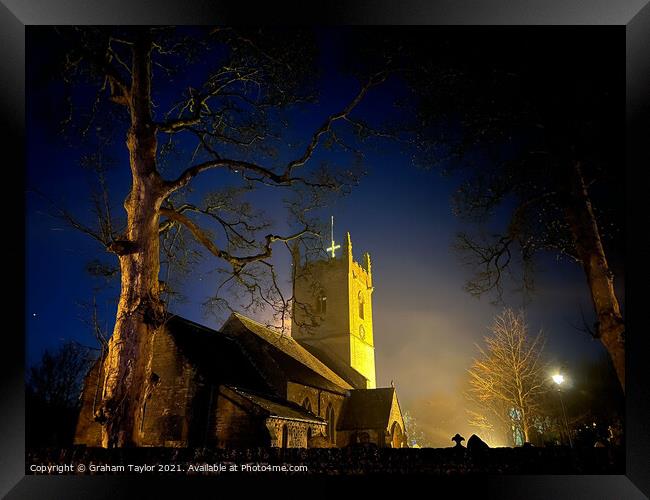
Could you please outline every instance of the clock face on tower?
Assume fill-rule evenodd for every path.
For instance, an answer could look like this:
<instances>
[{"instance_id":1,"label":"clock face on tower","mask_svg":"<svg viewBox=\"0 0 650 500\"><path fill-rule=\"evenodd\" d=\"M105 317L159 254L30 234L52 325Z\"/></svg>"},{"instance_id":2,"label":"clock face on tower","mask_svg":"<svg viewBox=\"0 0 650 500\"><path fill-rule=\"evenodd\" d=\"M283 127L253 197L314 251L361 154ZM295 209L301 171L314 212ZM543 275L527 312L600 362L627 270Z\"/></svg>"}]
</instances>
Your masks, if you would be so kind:
<instances>
[{"instance_id":1,"label":"clock face on tower","mask_svg":"<svg viewBox=\"0 0 650 500\"><path fill-rule=\"evenodd\" d=\"M363 325L361 325L359 329L359 335L361 339L365 339L365 330Z\"/></svg>"}]
</instances>

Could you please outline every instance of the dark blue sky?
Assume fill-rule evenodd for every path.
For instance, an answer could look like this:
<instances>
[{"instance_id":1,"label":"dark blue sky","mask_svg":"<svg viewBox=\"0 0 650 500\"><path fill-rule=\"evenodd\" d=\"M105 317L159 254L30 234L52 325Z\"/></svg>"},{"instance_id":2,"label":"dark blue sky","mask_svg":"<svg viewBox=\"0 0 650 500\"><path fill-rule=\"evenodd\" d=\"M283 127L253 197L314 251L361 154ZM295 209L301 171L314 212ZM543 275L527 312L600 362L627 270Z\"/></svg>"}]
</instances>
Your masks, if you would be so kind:
<instances>
[{"instance_id":1,"label":"dark blue sky","mask_svg":"<svg viewBox=\"0 0 650 500\"><path fill-rule=\"evenodd\" d=\"M351 232L354 253L358 260L366 250L372 255L375 290L373 300L378 384L384 386L396 381L403 407L422 417L434 441L452 430L466 430L461 392L471 360L476 355L475 343L480 342L499 307L491 306L488 296L478 301L462 290L468 274L452 247L456 233L467 228L452 212L451 197L460 182L456 176L442 177L437 169L425 170L414 167L400 147L386 141L368 151L365 161L367 173L353 192L322 211L323 220L335 216L335 240L342 241L346 230ZM69 339L96 346L91 329L80 320L88 318L88 312L78 303L91 301L98 282L85 271L87 263L102 253L97 243L53 217L46 201L28 191L26 222L26 269L27 365L37 362L44 349L55 349ZM43 46L44 37L28 28L28 160L27 187L38 189L84 220L89 220L89 176L79 168L79 148L71 147L56 134L56 116L60 112L61 84L55 80L44 83L34 67L35 61L50 57L57 48ZM581 312L593 323L592 307L584 274L577 265L548 255L539 258L536 273L536 292L526 310L531 331L543 330L548 336L547 351L556 364L569 367L604 353L601 345L575 328L582 324ZM284 140L305 142L324 117L348 101L358 88L354 79L336 72L336 61L344 49L333 32L327 30L319 36L322 51L321 66L324 76L319 82L321 102L293 115ZM185 303L171 303L171 311L217 329L221 325L200 306L215 288L214 259L208 255L195 272L184 280ZM115 210L119 211L129 186L128 155L120 138L113 149L118 166L109 174ZM389 94L399 91L399 85L390 85L385 89L373 92L354 114L370 121L390 117ZM278 191L260 190L253 199L282 228L286 219ZM102 322L111 331L117 290L114 286L96 292ZM211 173L192 181L196 198L216 184L231 181L224 173ZM287 281L289 274L289 258L284 251L275 258L280 273ZM319 150L313 161L315 165L322 160L346 161L345 157ZM507 306L522 307L521 296L506 293ZM448 413L431 412L431 405L445 405Z\"/></svg>"}]
</instances>

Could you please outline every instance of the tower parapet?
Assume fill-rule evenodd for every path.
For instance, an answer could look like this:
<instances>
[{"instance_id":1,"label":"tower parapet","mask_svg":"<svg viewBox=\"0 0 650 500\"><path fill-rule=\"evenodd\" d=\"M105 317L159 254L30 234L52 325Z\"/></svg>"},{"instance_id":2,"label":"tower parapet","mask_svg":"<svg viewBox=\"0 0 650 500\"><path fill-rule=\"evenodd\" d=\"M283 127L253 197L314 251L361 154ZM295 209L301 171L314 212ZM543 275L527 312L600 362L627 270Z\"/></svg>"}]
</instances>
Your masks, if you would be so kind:
<instances>
[{"instance_id":1,"label":"tower parapet","mask_svg":"<svg viewBox=\"0 0 650 500\"><path fill-rule=\"evenodd\" d=\"M371 259L370 255L367 251L363 256L363 266L367 273L371 276Z\"/></svg>"}]
</instances>

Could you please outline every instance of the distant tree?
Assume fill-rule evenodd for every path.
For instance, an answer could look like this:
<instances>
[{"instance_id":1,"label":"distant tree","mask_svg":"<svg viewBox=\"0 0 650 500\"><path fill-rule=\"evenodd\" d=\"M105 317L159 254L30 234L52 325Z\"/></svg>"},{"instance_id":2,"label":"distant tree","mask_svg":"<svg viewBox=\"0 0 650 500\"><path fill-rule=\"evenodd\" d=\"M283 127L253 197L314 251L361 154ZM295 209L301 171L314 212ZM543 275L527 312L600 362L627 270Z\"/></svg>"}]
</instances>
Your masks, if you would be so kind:
<instances>
[{"instance_id":1,"label":"distant tree","mask_svg":"<svg viewBox=\"0 0 650 500\"><path fill-rule=\"evenodd\" d=\"M520 430L525 441L529 441L534 419L540 412L541 398L548 389L546 378L546 365L543 358L544 338L541 332L532 338L529 334L524 315L506 308L501 314L497 315L491 328L491 333L484 338L485 348L478 346L479 356L468 371L469 377L469 389L466 395L483 411L474 415L473 423L489 430L494 428L492 421L509 428L513 425Z\"/></svg>"},{"instance_id":2,"label":"distant tree","mask_svg":"<svg viewBox=\"0 0 650 500\"><path fill-rule=\"evenodd\" d=\"M544 407L546 411L541 414L536 416L533 420L533 424L532 428L534 437L531 437L531 442L537 446L543 446L549 443L561 442L560 430L563 428L560 420L561 416L558 415L554 416L552 412L548 412L548 407Z\"/></svg>"},{"instance_id":3,"label":"distant tree","mask_svg":"<svg viewBox=\"0 0 650 500\"><path fill-rule=\"evenodd\" d=\"M62 446L71 445L80 405L80 395L84 376L95 358L94 350L80 345L74 342L66 342L56 352L45 351L40 361L29 369L26 390L27 444L34 446Z\"/></svg>"},{"instance_id":4,"label":"distant tree","mask_svg":"<svg viewBox=\"0 0 650 500\"><path fill-rule=\"evenodd\" d=\"M408 409L403 414L403 418L409 447L417 447L421 448L430 446L426 437L417 420Z\"/></svg>"}]
</instances>

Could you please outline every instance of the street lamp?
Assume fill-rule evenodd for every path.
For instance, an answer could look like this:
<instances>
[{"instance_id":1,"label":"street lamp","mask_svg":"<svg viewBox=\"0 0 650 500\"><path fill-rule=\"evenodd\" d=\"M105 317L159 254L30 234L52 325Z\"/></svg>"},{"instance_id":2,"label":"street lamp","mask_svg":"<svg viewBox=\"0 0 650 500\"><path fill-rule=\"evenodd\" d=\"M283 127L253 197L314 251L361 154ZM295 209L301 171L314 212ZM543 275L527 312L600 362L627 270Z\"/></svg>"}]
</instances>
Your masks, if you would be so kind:
<instances>
[{"instance_id":1,"label":"street lamp","mask_svg":"<svg viewBox=\"0 0 650 500\"><path fill-rule=\"evenodd\" d=\"M558 389L558 393L561 405L565 426L567 433L568 438L570 447L572 448L572 443L570 431L567 420L565 408L563 402L562 396L561 387L564 381L564 376L558 373L551 376Z\"/></svg>"}]
</instances>

